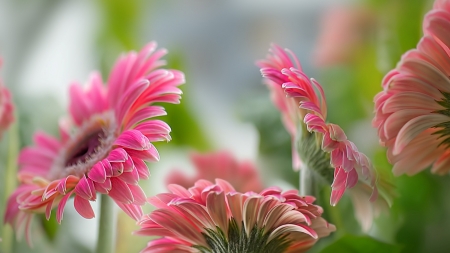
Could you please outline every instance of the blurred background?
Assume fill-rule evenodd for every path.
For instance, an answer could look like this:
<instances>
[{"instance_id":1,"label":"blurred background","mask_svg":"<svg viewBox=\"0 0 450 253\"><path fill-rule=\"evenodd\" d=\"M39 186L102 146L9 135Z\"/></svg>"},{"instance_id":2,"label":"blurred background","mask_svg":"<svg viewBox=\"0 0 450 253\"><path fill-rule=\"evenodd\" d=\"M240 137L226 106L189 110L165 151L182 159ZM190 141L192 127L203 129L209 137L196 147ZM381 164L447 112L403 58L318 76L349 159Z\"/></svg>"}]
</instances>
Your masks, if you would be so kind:
<instances>
[{"instance_id":1,"label":"blurred background","mask_svg":"<svg viewBox=\"0 0 450 253\"><path fill-rule=\"evenodd\" d=\"M450 252L450 220L447 216L450 206L446 193L450 191L450 178L431 175L428 170L413 177L403 176L393 179L390 166L385 157L385 150L379 147L376 132L371 126L374 95L381 90L380 84L384 74L394 67L404 52L415 47L422 34L421 27L423 16L432 6L432 0L265 0L192 1L96 0L62 0L0 0L0 55L4 61L0 73L4 84L12 91L17 110L17 122L0 142L0 214L3 218L6 198L15 187L15 163L11 160L21 147L31 144L33 131L40 130L56 135L58 118L66 114L69 84L74 81L85 82L92 70L100 70L105 79L120 52L139 49L152 40L170 51L166 58L170 67L185 71L187 83L181 87L184 93L181 105L166 106L169 115L163 118L172 128L172 142L156 144L161 157L160 163L148 164L152 177L141 184L149 196L165 191L164 179L175 167L194 174L188 155L194 151L228 150L241 160L251 160L257 165L266 186L277 185L285 189L298 188L298 174L292 170L290 137L281 123L279 113L270 100L268 91L254 62L265 57L271 42L294 51L302 63L305 72L324 86L329 108L329 121L341 125L349 137L395 185L398 196L389 212L381 214L367 233L362 232L355 219L349 197L344 197L337 207L329 207L327 195L317 196L318 203L324 207L327 220L337 225L338 231L329 238L320 241L310 252ZM68 203L62 224L58 226L53 216L48 223L43 215L34 218L32 235L35 245L31 250L24 240L16 242L9 226L0 225L0 252L94 252L98 220L84 220ZM130 235L139 228L130 218L119 212L116 252L139 252L150 239Z\"/></svg>"}]
</instances>

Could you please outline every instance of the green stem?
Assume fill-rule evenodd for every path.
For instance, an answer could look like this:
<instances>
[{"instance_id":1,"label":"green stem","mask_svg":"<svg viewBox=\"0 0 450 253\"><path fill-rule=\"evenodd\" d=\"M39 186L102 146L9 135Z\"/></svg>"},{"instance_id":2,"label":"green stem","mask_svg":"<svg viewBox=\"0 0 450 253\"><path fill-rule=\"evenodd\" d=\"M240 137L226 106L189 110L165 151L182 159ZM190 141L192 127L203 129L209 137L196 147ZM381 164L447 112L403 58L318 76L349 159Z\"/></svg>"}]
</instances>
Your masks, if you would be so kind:
<instances>
[{"instance_id":1,"label":"green stem","mask_svg":"<svg viewBox=\"0 0 450 253\"><path fill-rule=\"evenodd\" d=\"M303 196L309 195L314 196L315 191L314 180L312 173L313 173L310 169L305 166L306 167L301 168L300 171L300 195Z\"/></svg>"},{"instance_id":2,"label":"green stem","mask_svg":"<svg viewBox=\"0 0 450 253\"><path fill-rule=\"evenodd\" d=\"M8 138L7 139L8 145L6 168L4 176L4 196L3 200L5 202L2 206L6 206L6 202L7 199L14 189L15 189L17 181L16 175L17 169L17 158L19 150L19 136L18 123L17 121L11 125L9 130L4 137ZM14 237L12 228L8 226L3 226L1 237L2 237L1 249L3 249L2 253L3 252L13 252L14 242L13 237ZM3 212L2 218L4 214Z\"/></svg>"},{"instance_id":3,"label":"green stem","mask_svg":"<svg viewBox=\"0 0 450 253\"><path fill-rule=\"evenodd\" d=\"M101 195L100 200L100 216L99 223L98 238L96 250L96 253L114 253L114 247L116 224L116 219L114 202L109 196L105 195Z\"/></svg>"}]
</instances>

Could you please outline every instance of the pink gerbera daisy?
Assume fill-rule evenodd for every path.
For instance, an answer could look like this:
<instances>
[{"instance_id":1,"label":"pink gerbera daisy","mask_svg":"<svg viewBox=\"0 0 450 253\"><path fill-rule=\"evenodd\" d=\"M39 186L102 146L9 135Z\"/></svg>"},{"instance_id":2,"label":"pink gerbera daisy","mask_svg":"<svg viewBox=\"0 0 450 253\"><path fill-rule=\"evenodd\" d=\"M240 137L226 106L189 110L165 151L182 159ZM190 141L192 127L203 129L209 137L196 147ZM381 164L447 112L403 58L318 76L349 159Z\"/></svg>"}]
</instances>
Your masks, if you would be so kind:
<instances>
[{"instance_id":1,"label":"pink gerbera daisy","mask_svg":"<svg viewBox=\"0 0 450 253\"><path fill-rule=\"evenodd\" d=\"M314 198L309 196L299 197L296 190L283 192L275 187L264 190L258 194L253 192L242 193L238 192L226 181L217 179L215 184L205 180L198 180L193 188L186 189L178 185L169 185L170 193L160 194L149 199L150 203L158 209L143 217L139 224L141 228L136 234L148 236L161 236L161 238L151 241L142 252L159 252L163 253L180 252L243 252L273 253L304 252L310 248L321 238L327 236L335 230L335 226L326 222L321 216L323 211L321 207L313 204Z\"/></svg>"},{"instance_id":2,"label":"pink gerbera daisy","mask_svg":"<svg viewBox=\"0 0 450 253\"><path fill-rule=\"evenodd\" d=\"M201 179L212 181L218 178L228 181L236 190L242 192L253 191L258 192L263 189L262 183L257 170L253 163L249 161L243 161L241 162L235 159L231 153L224 151L209 153L203 154L197 153L191 154L191 160L195 167L197 174L192 177L188 177L180 171L175 171L170 174L166 180L167 184L177 184L187 188L193 186L195 182Z\"/></svg>"},{"instance_id":3,"label":"pink gerbera daisy","mask_svg":"<svg viewBox=\"0 0 450 253\"><path fill-rule=\"evenodd\" d=\"M10 197L7 206L5 221L13 225L18 231L24 227L28 228L33 213L44 212L48 219L53 208L57 206L56 219L61 223L64 208L68 199L74 195L74 207L81 216L88 219L96 216L89 201L95 201L97 193L105 194L112 198L120 208L137 221L142 215L141 205L145 203L146 196L138 184L139 180L148 178L149 174L145 161L156 161L160 158L152 142L166 140L170 140L170 128L164 121L151 119L156 116L165 115L164 107L156 106L155 102L179 103L181 91L176 87L184 83L184 74L175 70L157 69L165 63L160 58L167 53L165 49L156 50L156 43L151 42L140 53L132 52L119 58L112 71L105 86L98 72L94 73L85 88L75 82L70 88L70 119L60 124L60 138L56 138L43 133L36 133L34 137L34 145L23 149L19 157L20 170L18 176L21 184Z\"/></svg>"},{"instance_id":4,"label":"pink gerbera daisy","mask_svg":"<svg viewBox=\"0 0 450 253\"><path fill-rule=\"evenodd\" d=\"M320 84L313 79L309 79L303 72L296 56L290 51L281 49L278 45L273 45L271 52L266 59L258 62L263 76L275 95L275 100L283 115L283 120L293 139L298 140L294 153L297 149L302 163L308 164L308 168L316 171L326 179L330 177L329 163L334 169L331 198L329 203L336 205L346 189L351 188L357 184L359 180L369 185L373 192L371 197L372 201L377 198L376 173L369 160L363 153L359 152L354 143L348 140L343 130L337 125L325 122L327 114L327 107L324 93ZM307 130L312 133L298 131L297 123L303 121ZM321 141L321 151L316 143Z\"/></svg>"},{"instance_id":5,"label":"pink gerbera daisy","mask_svg":"<svg viewBox=\"0 0 450 253\"><path fill-rule=\"evenodd\" d=\"M367 43L376 29L376 25L375 14L372 9L362 6L337 6L327 10L323 15L321 19L321 25L317 43L314 52L314 61L317 66L325 67L352 62L357 54L356 53L363 48L364 43Z\"/></svg>"},{"instance_id":6,"label":"pink gerbera daisy","mask_svg":"<svg viewBox=\"0 0 450 253\"><path fill-rule=\"evenodd\" d=\"M432 165L431 172L439 174L449 173L450 167L450 77L450 40L448 34L450 27L450 1L440 0L435 2L434 7L425 17L423 25L424 36L419 42L416 48L405 53L395 69L386 74L382 84L383 90L375 96L375 117L372 124L377 128L381 144L388 148L387 155L390 162L394 165L393 170L394 175L406 174L413 175Z\"/></svg>"},{"instance_id":7,"label":"pink gerbera daisy","mask_svg":"<svg viewBox=\"0 0 450 253\"><path fill-rule=\"evenodd\" d=\"M1 137L3 133L7 130L14 120L14 106L12 102L12 98L10 93L8 89L0 83L0 137ZM0 58L0 60L0 67L2 63Z\"/></svg>"}]
</instances>

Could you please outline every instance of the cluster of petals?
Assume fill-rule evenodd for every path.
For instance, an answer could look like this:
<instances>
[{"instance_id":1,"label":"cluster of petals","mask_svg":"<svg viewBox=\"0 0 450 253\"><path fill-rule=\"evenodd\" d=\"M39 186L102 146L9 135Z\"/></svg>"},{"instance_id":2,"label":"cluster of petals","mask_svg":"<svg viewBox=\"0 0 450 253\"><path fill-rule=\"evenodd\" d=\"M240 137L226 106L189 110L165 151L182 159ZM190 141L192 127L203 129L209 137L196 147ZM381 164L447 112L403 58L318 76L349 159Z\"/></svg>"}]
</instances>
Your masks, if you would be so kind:
<instances>
[{"instance_id":1,"label":"cluster of petals","mask_svg":"<svg viewBox=\"0 0 450 253\"><path fill-rule=\"evenodd\" d=\"M449 95L450 91L450 39L448 31L450 30L450 0L436 0L433 9L426 14L423 24L424 35L418 43L417 48L410 50L403 55L396 68L390 71L384 78L382 84L383 90L375 96L375 117L372 124L377 128L381 144L387 147L387 155L389 160L393 165L393 173L397 175L406 174L413 175L427 168L432 165L431 172L439 174L446 174L450 169L449 131L450 113Z\"/></svg>"},{"instance_id":2,"label":"cluster of petals","mask_svg":"<svg viewBox=\"0 0 450 253\"><path fill-rule=\"evenodd\" d=\"M168 187L171 193L159 194L154 197L149 198L149 202L158 209L145 216L138 222L141 227L135 234L150 236L162 236L161 238L151 241L142 252L200 252L192 246L200 246L206 248L210 248L203 234L207 234L207 229L215 231L219 228L227 237L229 228L229 221L233 218L238 225L240 230L248 234L253 227L264 228L264 233L269 233L269 241L280 235L285 235L291 242L286 252L304 252L314 245L318 239L327 236L335 230L335 226L326 222L321 216L323 209L313 203L315 199L309 196L299 197L296 190L283 192L275 187L265 189L258 194L254 192L239 193L229 183L223 180L217 179L215 184L205 180L198 180L193 187L187 189L177 185L169 185Z\"/></svg>"},{"instance_id":3,"label":"cluster of petals","mask_svg":"<svg viewBox=\"0 0 450 253\"><path fill-rule=\"evenodd\" d=\"M111 71L108 81L104 84L98 72L92 75L86 88L75 82L70 88L69 118L60 122L60 137L58 138L39 132L34 135L34 145L24 148L19 155L19 186L9 198L6 209L5 222L11 223L19 231L28 229L33 213L45 213L48 220L53 208L57 206L56 219L61 222L67 200L74 195L74 208L83 218L91 218L95 216L90 201L96 201L97 193L109 195L124 212L137 221L142 215L141 205L145 205L146 197L138 182L150 176L145 162L159 160L159 155L152 142L170 140L170 128L165 122L152 118L166 114L164 108L153 104L158 102L171 103L179 103L181 92L178 87L184 82L184 74L178 71L159 68L166 63L160 58L167 53L165 49L156 50L156 43L151 42L139 52L131 52L120 57Z\"/></svg>"},{"instance_id":4,"label":"cluster of petals","mask_svg":"<svg viewBox=\"0 0 450 253\"><path fill-rule=\"evenodd\" d=\"M359 180L368 184L373 190L371 197L372 201L376 199L378 195L376 184L376 174L369 160L363 153L359 152L354 143L348 140L343 130L337 125L325 122L327 113L327 107L324 92L320 84L313 79L309 79L304 73L294 54L289 51L281 49L278 45L273 45L266 60L259 61L258 64L261 68L261 73L268 83L284 91L283 98L278 91L277 100L290 100L283 103L285 104L289 103L295 105L296 112L306 125L308 131L322 135L322 148L324 152L330 153L330 160L331 166L335 168L330 201L331 205L336 205L342 196L346 189L351 188L357 184ZM283 114L294 109L282 111ZM294 125L296 121L290 121L290 124ZM292 118L285 114L284 118Z\"/></svg>"},{"instance_id":5,"label":"cluster of petals","mask_svg":"<svg viewBox=\"0 0 450 253\"><path fill-rule=\"evenodd\" d=\"M182 172L177 170L172 172L166 179L166 184L177 184L187 188L192 187L197 180L204 179L209 181L213 181L218 178L228 181L237 191L242 192L252 191L257 192L261 191L263 188L262 183L258 171L255 166L251 161L238 161L230 152L224 151L220 151L216 152L202 154L200 153L195 153L191 154L191 160L195 167L196 175L192 177L189 177Z\"/></svg>"},{"instance_id":6,"label":"cluster of petals","mask_svg":"<svg viewBox=\"0 0 450 253\"><path fill-rule=\"evenodd\" d=\"M1 137L3 133L7 130L14 120L14 106L12 100L11 94L7 88L0 83L0 137ZM1 66L1 61L0 64Z\"/></svg>"}]
</instances>

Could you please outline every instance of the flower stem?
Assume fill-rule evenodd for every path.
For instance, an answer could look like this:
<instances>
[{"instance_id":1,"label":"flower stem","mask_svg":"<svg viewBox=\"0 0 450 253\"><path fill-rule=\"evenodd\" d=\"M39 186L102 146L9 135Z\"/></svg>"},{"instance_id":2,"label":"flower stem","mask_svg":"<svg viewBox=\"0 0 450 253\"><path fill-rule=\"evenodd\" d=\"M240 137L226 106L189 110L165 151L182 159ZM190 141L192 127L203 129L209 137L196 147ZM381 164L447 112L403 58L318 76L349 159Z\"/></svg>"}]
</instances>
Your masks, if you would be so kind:
<instances>
[{"instance_id":1,"label":"flower stem","mask_svg":"<svg viewBox=\"0 0 450 253\"><path fill-rule=\"evenodd\" d=\"M114 202L109 196L105 195L101 195L100 200L100 214L98 236L97 246L95 253L114 253L114 242L116 227L116 219Z\"/></svg>"},{"instance_id":2,"label":"flower stem","mask_svg":"<svg viewBox=\"0 0 450 253\"><path fill-rule=\"evenodd\" d=\"M310 169L305 166L306 167L301 168L300 171L300 190L299 188L300 194L301 196L312 195L313 197L315 192L314 179L312 173L313 173Z\"/></svg>"},{"instance_id":3,"label":"flower stem","mask_svg":"<svg viewBox=\"0 0 450 253\"><path fill-rule=\"evenodd\" d=\"M9 130L5 136L8 144L7 156L6 169L3 176L4 194L2 201L5 201L5 203L0 203L4 206L6 206L6 201L8 197L16 186L17 182L17 158L19 150L19 134L18 121L17 121L11 125ZM1 247L0 248L0 252L13 252L14 245L13 234L13 230L7 226L3 226L0 236L2 239ZM0 216L3 217L4 213Z\"/></svg>"}]
</instances>

